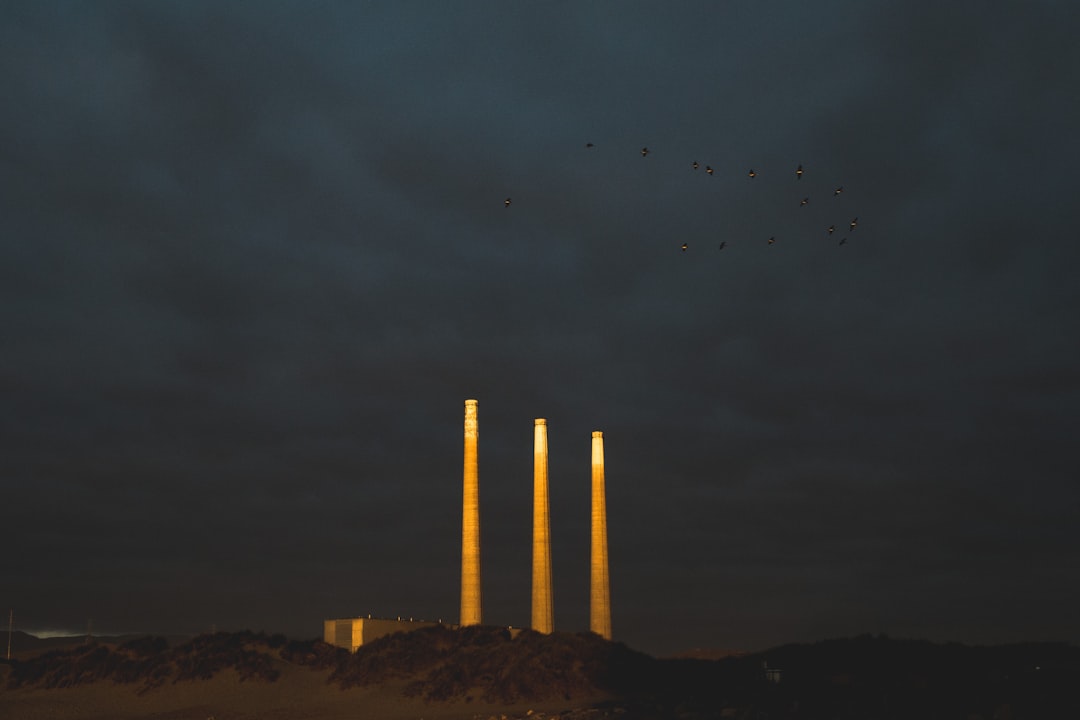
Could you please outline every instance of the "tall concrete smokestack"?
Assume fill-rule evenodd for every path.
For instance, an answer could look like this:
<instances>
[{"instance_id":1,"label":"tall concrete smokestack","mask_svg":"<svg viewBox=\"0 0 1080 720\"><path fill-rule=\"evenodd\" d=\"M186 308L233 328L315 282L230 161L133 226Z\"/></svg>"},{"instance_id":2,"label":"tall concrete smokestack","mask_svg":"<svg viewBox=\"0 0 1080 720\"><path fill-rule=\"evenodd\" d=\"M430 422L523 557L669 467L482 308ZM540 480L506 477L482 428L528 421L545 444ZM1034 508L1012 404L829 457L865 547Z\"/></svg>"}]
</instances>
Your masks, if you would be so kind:
<instances>
[{"instance_id":1,"label":"tall concrete smokestack","mask_svg":"<svg viewBox=\"0 0 1080 720\"><path fill-rule=\"evenodd\" d=\"M546 419L536 418L534 428L534 480L533 521L532 629L544 633L551 633L553 629L553 599L551 569L549 506L548 489L548 448Z\"/></svg>"},{"instance_id":2,"label":"tall concrete smokestack","mask_svg":"<svg viewBox=\"0 0 1080 720\"><path fill-rule=\"evenodd\" d=\"M593 431L592 436L592 491L591 514L591 568L590 591L590 630L606 639L612 639L606 512L606 500L603 437L602 431Z\"/></svg>"},{"instance_id":3,"label":"tall concrete smokestack","mask_svg":"<svg viewBox=\"0 0 1080 720\"><path fill-rule=\"evenodd\" d=\"M464 466L462 540L461 617L460 626L482 624L481 572L480 563L480 532L478 466L478 401L474 399L465 400L464 439Z\"/></svg>"}]
</instances>

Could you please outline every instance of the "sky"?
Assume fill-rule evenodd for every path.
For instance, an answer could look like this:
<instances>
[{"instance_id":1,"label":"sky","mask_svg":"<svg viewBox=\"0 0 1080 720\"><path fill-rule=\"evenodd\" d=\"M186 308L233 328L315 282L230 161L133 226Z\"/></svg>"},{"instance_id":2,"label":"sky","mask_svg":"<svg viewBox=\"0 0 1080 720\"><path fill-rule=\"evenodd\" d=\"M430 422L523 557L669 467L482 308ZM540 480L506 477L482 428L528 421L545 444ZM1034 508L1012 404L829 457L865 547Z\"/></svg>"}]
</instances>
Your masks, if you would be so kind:
<instances>
[{"instance_id":1,"label":"sky","mask_svg":"<svg viewBox=\"0 0 1080 720\"><path fill-rule=\"evenodd\" d=\"M883 2L18 2L0 5L0 604L25 631L193 633L248 629L317 638L324 619L368 614L458 621L464 400L478 399L484 622L529 625L534 418L548 419L555 629L588 630L591 431L604 431L613 638L657 656L697 647L751 650L865 633L981 644L1034 640L1080 641L1080 490L1074 442L1080 423L1077 142L1080 21L1071 3Z\"/></svg>"}]
</instances>

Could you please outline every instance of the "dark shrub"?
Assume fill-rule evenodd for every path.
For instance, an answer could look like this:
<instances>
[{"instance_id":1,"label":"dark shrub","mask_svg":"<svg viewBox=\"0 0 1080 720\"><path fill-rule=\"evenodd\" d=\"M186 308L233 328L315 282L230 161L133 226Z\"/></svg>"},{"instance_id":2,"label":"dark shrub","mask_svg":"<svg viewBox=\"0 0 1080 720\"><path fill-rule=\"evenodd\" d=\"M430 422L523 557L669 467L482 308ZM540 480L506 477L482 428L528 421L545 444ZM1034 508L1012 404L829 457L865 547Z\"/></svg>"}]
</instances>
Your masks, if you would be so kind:
<instances>
[{"instance_id":1,"label":"dark shrub","mask_svg":"<svg viewBox=\"0 0 1080 720\"><path fill-rule=\"evenodd\" d=\"M148 635L130 640L120 645L116 650L126 652L137 657L147 657L164 653L168 648L168 643L164 637Z\"/></svg>"}]
</instances>

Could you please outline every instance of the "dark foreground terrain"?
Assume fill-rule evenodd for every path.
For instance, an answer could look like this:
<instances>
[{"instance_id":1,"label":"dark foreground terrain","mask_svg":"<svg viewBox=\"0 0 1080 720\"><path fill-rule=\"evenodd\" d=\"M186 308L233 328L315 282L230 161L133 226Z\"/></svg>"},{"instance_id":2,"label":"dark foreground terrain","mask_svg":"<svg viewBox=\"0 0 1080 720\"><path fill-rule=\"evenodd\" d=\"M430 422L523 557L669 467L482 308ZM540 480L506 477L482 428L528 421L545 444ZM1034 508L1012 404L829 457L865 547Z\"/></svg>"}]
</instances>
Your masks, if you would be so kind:
<instances>
[{"instance_id":1,"label":"dark foreground terrain","mask_svg":"<svg viewBox=\"0 0 1080 720\"><path fill-rule=\"evenodd\" d=\"M937 718L1003 720L1030 718L1080 718L1080 649L1066 644L1038 643L991 647L945 645L868 636L775 648L765 653L714 660L653 658L590 634L520 632L514 639L504 628L472 627L459 630L435 627L382 638L352 654L318 641L297 641L247 632L205 635L180 643L152 637L96 642L32 653L0 665L0 718L27 718L184 717L247 718L470 718L505 717L624 718Z\"/></svg>"}]
</instances>

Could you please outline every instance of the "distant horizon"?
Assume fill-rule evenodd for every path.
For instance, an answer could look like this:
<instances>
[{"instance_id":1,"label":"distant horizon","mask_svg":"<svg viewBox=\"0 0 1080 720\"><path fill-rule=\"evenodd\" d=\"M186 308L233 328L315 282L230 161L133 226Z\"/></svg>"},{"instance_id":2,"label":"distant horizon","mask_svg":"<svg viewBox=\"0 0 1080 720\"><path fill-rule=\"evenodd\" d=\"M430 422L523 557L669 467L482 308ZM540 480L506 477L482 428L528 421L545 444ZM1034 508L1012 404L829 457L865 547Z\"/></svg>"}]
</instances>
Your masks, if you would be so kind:
<instances>
[{"instance_id":1,"label":"distant horizon","mask_svg":"<svg viewBox=\"0 0 1080 720\"><path fill-rule=\"evenodd\" d=\"M1003 647L1034 644L1060 644L1080 647L1080 643L1064 639L1038 638L988 643L941 640L923 637L894 636L887 633L874 633L866 632L851 635L823 637L811 640L786 641L759 648L750 648L709 645L695 645L662 654L656 654L615 639L610 642L620 643L635 651L658 658L675 656L696 651L754 655L790 645L812 645L825 642L867 638L903 642L927 643L933 645L958 645L975 648L982 647ZM291 641L322 640L321 632L303 637L285 632L251 628L233 629L219 629L215 631L207 630L203 632L151 632L137 631L117 632L113 631L93 632L90 638L107 640L113 638L148 636L152 637L193 638L217 632L230 634L249 633L271 636L280 635ZM33 631L16 628L11 631L42 640L68 639L75 640L88 637L86 632L71 632L64 630ZM588 630L556 630L555 633L577 634ZM487 627L514 627L525 631L525 627L481 624ZM445 627L452 627L446 623L439 623ZM377 619L395 619L381 617Z\"/></svg>"},{"instance_id":2,"label":"distant horizon","mask_svg":"<svg viewBox=\"0 0 1080 720\"><path fill-rule=\"evenodd\" d=\"M867 637L879 637L937 644L958 644L973 647L990 647L1032 643L1063 643L1080 646L1080 641L1062 635L1054 637L1011 634L1007 637L989 638L966 638L955 635L941 636L928 633L896 631L880 627L873 629L855 629L847 633L795 634L787 637L777 636L756 643L694 642L676 644L676 636L665 637L663 632L653 632L653 642L646 644L616 634L611 640L654 657L669 657L697 649L757 653L781 646L795 644L811 644L828 640ZM370 617L383 620L410 619L441 624L446 627L455 627L457 623L445 621L447 616L437 617L391 613L356 612L318 618L309 630L300 625L279 623L249 624L240 622L226 623L210 623L175 627L171 630L118 629L114 626L99 627L97 620L91 619L90 637L99 638L134 636L196 637L217 632L234 633L250 632L284 636L292 640L322 639L324 620L331 619ZM76 638L87 636L86 626L30 625L28 629L19 625L19 613L15 612L14 632L21 632L39 639ZM528 623L521 624L483 621L480 626L532 629ZM554 632L573 634L590 632L589 627L560 627L557 623Z\"/></svg>"}]
</instances>

